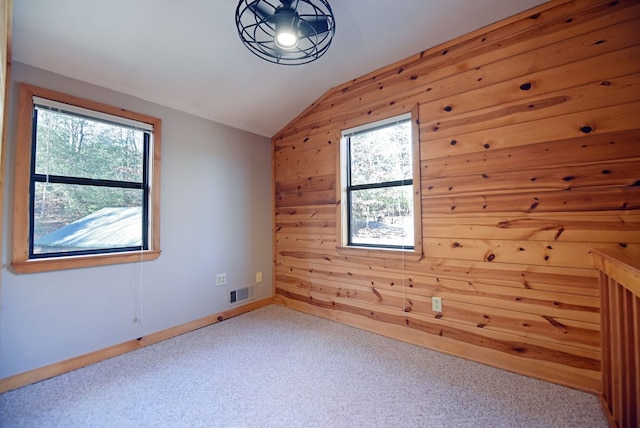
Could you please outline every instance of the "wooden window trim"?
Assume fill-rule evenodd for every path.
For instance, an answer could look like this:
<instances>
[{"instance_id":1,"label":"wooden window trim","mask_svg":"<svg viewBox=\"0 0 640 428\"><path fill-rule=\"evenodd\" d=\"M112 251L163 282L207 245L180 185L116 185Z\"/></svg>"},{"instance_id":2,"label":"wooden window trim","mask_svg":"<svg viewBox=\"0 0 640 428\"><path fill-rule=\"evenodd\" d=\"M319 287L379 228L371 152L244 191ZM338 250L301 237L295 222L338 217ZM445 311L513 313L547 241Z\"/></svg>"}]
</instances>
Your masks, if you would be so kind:
<instances>
[{"instance_id":1,"label":"wooden window trim","mask_svg":"<svg viewBox=\"0 0 640 428\"><path fill-rule=\"evenodd\" d=\"M393 249L346 245L348 230L346 223L348 208L346 202L346 179L347 163L346 144L340 135L340 148L337 163L339 182L337 189L337 217L338 244L335 249L339 254L350 256L371 257L403 260L411 262L418 262L424 258L422 239L421 189L420 152L419 123L419 108L416 104L410 112L411 116L412 145L414 208L414 248L409 250Z\"/></svg>"},{"instance_id":2,"label":"wooden window trim","mask_svg":"<svg viewBox=\"0 0 640 428\"><path fill-rule=\"evenodd\" d=\"M13 242L12 269L17 273L27 273L107 265L113 264L144 261L157 259L161 253L160 246L160 177L161 155L161 120L153 117L31 85L21 84L19 88L17 118L13 205ZM29 239L29 189L32 142L32 116L34 96L44 98L142 122L153 126L153 148L149 165L151 169L150 194L150 237L148 250L89 255L55 257L39 259L29 259L28 243Z\"/></svg>"}]
</instances>

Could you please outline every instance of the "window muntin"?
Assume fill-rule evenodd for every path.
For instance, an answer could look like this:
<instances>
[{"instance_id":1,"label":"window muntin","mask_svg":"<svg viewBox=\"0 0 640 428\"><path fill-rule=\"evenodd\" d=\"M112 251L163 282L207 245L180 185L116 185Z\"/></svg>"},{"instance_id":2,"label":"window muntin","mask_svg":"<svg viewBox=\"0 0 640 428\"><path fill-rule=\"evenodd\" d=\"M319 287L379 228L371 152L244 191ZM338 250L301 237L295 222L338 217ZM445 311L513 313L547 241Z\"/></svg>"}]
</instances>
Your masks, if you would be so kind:
<instances>
[{"instance_id":1,"label":"window muntin","mask_svg":"<svg viewBox=\"0 0 640 428\"><path fill-rule=\"evenodd\" d=\"M354 131L343 132L343 137L346 141L347 169L346 177L347 221L347 246L355 246L410 250L414 250L414 227L413 150L412 129L410 116L406 115L385 122L359 128Z\"/></svg>"},{"instance_id":2,"label":"window muntin","mask_svg":"<svg viewBox=\"0 0 640 428\"><path fill-rule=\"evenodd\" d=\"M33 258L140 250L148 249L147 235L144 231L148 228L148 192L147 167L151 132L116 123L110 123L94 119L89 110L83 110L81 114L55 109L39 104L37 98L34 102L32 144L33 156L30 179L30 206L29 257Z\"/></svg>"},{"instance_id":3,"label":"window muntin","mask_svg":"<svg viewBox=\"0 0 640 428\"><path fill-rule=\"evenodd\" d=\"M161 123L160 119L22 83L19 93L14 192L13 241L12 268L19 273L34 272L157 259L160 254L159 208L160 204L160 145Z\"/></svg>"}]
</instances>

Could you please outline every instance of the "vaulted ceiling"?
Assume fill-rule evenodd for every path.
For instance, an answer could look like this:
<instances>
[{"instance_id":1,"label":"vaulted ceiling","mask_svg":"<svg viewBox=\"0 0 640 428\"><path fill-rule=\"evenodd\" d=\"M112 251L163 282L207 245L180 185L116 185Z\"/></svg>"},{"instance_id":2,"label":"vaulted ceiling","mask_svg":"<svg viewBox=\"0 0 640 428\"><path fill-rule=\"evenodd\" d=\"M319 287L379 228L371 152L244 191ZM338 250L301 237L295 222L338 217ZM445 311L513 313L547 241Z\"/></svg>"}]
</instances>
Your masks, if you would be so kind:
<instances>
[{"instance_id":1,"label":"vaulted ceiling","mask_svg":"<svg viewBox=\"0 0 640 428\"><path fill-rule=\"evenodd\" d=\"M543 0L329 0L336 20L336 34L329 51L316 62L299 66L286 66L269 63L251 54L238 38L234 16L238 0L14 0L13 60L118 91L261 135L272 136L330 88L426 49L540 4Z\"/></svg>"}]
</instances>

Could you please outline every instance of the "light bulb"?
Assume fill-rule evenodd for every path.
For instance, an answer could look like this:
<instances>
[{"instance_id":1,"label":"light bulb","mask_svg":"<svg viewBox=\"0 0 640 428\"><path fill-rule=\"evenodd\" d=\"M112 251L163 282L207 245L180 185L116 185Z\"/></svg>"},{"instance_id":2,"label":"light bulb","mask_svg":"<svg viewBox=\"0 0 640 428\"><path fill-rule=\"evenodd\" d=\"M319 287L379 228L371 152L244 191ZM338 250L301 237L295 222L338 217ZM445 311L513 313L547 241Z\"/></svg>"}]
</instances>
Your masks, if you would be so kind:
<instances>
[{"instance_id":1,"label":"light bulb","mask_svg":"<svg viewBox=\"0 0 640 428\"><path fill-rule=\"evenodd\" d=\"M296 11L289 7L282 6L277 9L274 15L275 25L275 37L274 41L277 47L286 50L292 50L298 46L298 23L299 17Z\"/></svg>"},{"instance_id":2,"label":"light bulb","mask_svg":"<svg viewBox=\"0 0 640 428\"><path fill-rule=\"evenodd\" d=\"M298 44L298 37L291 32L287 31L282 31L276 34L275 42L277 46L283 49L291 49L295 48Z\"/></svg>"}]
</instances>

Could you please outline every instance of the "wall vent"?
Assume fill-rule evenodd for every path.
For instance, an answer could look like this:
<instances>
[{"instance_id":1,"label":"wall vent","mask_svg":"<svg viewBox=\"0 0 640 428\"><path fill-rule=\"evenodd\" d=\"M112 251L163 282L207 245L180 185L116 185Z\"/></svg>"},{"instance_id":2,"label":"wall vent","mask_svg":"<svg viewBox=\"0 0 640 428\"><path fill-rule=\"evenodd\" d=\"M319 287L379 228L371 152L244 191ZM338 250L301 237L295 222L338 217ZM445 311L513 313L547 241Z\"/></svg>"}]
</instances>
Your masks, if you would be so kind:
<instances>
[{"instance_id":1,"label":"wall vent","mask_svg":"<svg viewBox=\"0 0 640 428\"><path fill-rule=\"evenodd\" d=\"M249 286L241 289L233 290L229 292L229 304L234 305L246 301L255 299L254 290L254 286Z\"/></svg>"}]
</instances>

